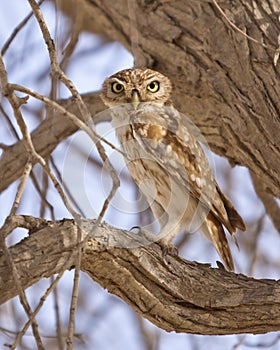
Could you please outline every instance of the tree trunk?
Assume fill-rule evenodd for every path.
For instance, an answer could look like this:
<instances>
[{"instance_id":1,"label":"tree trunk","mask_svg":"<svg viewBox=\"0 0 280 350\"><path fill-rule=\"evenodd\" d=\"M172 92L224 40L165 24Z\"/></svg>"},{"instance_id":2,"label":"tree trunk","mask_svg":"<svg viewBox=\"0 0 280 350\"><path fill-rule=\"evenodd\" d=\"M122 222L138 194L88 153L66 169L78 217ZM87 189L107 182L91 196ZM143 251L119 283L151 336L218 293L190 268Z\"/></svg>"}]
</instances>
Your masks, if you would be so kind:
<instances>
[{"instance_id":1,"label":"tree trunk","mask_svg":"<svg viewBox=\"0 0 280 350\"><path fill-rule=\"evenodd\" d=\"M85 29L104 34L111 39L121 42L134 55L136 66L148 66L165 74L172 80L175 91L173 98L176 108L188 116L201 130L212 150L228 159L232 165L237 164L246 166L261 180L265 191L270 194L280 197L280 147L279 143L280 127L280 87L279 70L280 64L277 60L279 45L280 22L278 18L280 5L279 0L264 1L260 0L251 1L245 0L237 2L229 0L217 1L163 1L121 0L117 1L105 0L65 0L62 8L71 16L75 15L75 3L81 12L85 7Z\"/></svg>"}]
</instances>

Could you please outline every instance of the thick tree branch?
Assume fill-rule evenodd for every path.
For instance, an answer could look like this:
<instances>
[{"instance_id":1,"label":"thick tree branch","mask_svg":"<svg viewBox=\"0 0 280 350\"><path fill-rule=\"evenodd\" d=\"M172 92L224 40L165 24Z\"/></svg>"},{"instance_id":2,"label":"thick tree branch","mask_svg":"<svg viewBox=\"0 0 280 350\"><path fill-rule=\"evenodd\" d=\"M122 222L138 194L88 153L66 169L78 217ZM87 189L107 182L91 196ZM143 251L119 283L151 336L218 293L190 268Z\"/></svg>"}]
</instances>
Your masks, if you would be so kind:
<instances>
[{"instance_id":1,"label":"thick tree branch","mask_svg":"<svg viewBox=\"0 0 280 350\"><path fill-rule=\"evenodd\" d=\"M58 111L53 111L52 115L47 117L31 134L32 141L35 149L42 157L48 157L59 143L77 131L77 126L68 118L64 115L57 112ZM28 160L28 155L22 141L20 141L6 148L0 159L0 176L1 180L0 185L0 193L8 187L12 182L16 180L22 175L24 167ZM99 112L105 109L105 107L96 93L91 93L82 96L90 111L93 117ZM67 110L79 116L76 105L73 101L73 99L65 100L59 102ZM97 123L100 120L96 119Z\"/></svg>"},{"instance_id":2,"label":"thick tree branch","mask_svg":"<svg viewBox=\"0 0 280 350\"><path fill-rule=\"evenodd\" d=\"M174 84L174 101L177 108L191 118L196 125L200 127L210 146L215 152L228 158L231 163L245 165L263 182L268 193L280 197L280 147L279 143L280 125L280 79L279 62L275 65L275 60L279 47L278 37L280 32L279 13L279 0L272 0L268 3L261 0L251 1L247 0L236 2L225 0L218 2L225 15L222 14L213 1L158 1L122 0L115 2L108 0L64 0L62 9L71 17L78 11L84 10L85 29L104 34L109 38L120 42L134 54L136 65L147 66L158 70L169 76ZM131 37L131 32L138 34ZM134 15L131 19L131 10Z\"/></svg>"},{"instance_id":3,"label":"thick tree branch","mask_svg":"<svg viewBox=\"0 0 280 350\"><path fill-rule=\"evenodd\" d=\"M68 0L63 2L63 10L73 17L76 11L84 11L84 29L104 34L111 39L120 41L130 50L132 46L130 35L133 25L138 35L133 38L134 55L137 65L147 65L168 75L174 83L174 101L177 108L191 118L201 130L213 150L229 159L232 164L241 164L249 167L252 173L264 183L264 188L267 193L280 197L280 148L279 144L280 124L280 102L279 63L274 67L274 58L277 51L280 26L278 19L278 0L271 1L271 8L265 7L261 0L255 2L253 9L250 1L243 1L236 4L228 0L220 4L225 13L238 28L258 41L260 45L234 29L211 1L189 1L187 7L184 1L160 2L152 2L134 1L134 7L129 10L127 1L123 0L113 3L109 0L101 1L79 0ZM69 120L56 116L45 121L34 131L33 136L36 150L43 156L49 155L58 143L77 130ZM0 161L0 192L20 176L27 157L20 142L7 149ZM88 107L94 112L100 111L103 107L98 99L89 95ZM132 21L128 14L135 10L136 21Z\"/></svg>"},{"instance_id":4,"label":"thick tree branch","mask_svg":"<svg viewBox=\"0 0 280 350\"><path fill-rule=\"evenodd\" d=\"M82 238L86 237L85 231L90 234L83 249L81 267L84 272L110 292L117 295L127 302L135 311L161 328L170 331L205 334L263 333L280 330L280 282L272 280L258 280L219 269L213 269L206 265L186 261L179 257L167 255L163 260L161 250L157 244L142 246L143 242L140 236L116 229L105 224L93 231L94 221L84 221L81 226L84 230ZM72 266L75 260L78 229L72 220L50 221L30 217L18 216L5 226L23 226L30 230L29 236L10 249L24 289L35 283L43 277L48 277ZM4 256L0 256L0 302L3 303L16 295L16 289Z\"/></svg>"}]
</instances>

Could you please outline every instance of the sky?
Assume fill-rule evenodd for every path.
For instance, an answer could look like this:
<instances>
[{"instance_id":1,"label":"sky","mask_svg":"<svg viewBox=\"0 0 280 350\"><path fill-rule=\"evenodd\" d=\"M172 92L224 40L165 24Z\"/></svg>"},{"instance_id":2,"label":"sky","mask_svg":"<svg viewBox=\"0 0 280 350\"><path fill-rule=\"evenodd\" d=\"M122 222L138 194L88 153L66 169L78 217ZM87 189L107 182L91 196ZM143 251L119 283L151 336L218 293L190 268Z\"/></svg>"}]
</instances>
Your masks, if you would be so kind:
<instances>
[{"instance_id":1,"label":"sky","mask_svg":"<svg viewBox=\"0 0 280 350\"><path fill-rule=\"evenodd\" d=\"M84 344L78 341L74 349L111 349L114 343L114 349L125 349L136 350L145 349L141 333L138 326L139 320L133 311L121 300L105 291L83 273L80 284L80 296L76 319L77 333L83 334ZM72 195L76 198L86 217L96 217L108 192L110 181L104 172L100 172L89 160L93 158L98 159L96 149L87 135L80 131L59 145L53 153L53 157L62 174L63 180L71 189ZM133 59L129 52L118 43L108 42L102 45L102 39L90 33L82 33L66 72L80 92L98 91L106 77L119 70L133 66ZM47 96L50 92L51 84L48 68L49 61L47 51L36 22L33 18L18 35L4 57L10 81L32 88ZM231 168L224 158L211 154L217 180L222 188L232 200L250 228L250 233L254 232L256 222L264 213L264 208L256 195L247 169L240 167ZM150 332L159 334L159 350L166 350L174 347L178 350L188 349L201 350L207 346L207 350L232 349L259 349L273 342L279 333L256 336L207 336L170 333L159 330L147 321L143 321L146 329ZM263 228L258 238L257 255L258 259L253 272L249 268L252 257L244 247L250 238L237 236L241 239L240 252L231 244L238 272L249 274L259 278L279 278L279 259L280 243L279 236L269 219L265 217ZM112 225L128 229L135 225L138 218L135 208L136 193L128 174L123 161L116 153L112 152L110 157L116 167L123 175L122 185L104 220ZM1 1L0 2L0 47L4 44L14 28L30 11L28 1ZM188 243L179 254L187 259L215 264L217 256L210 243L197 233L190 236ZM54 17L54 8L48 1L43 7L44 15L58 49L59 54L62 58L65 38L64 33L70 22L60 14ZM0 326L15 331L23 324L25 317L17 298L0 307ZM63 325L67 327L73 279L73 272L67 271L59 285L58 291L61 316ZM42 333L49 336L55 333L54 299L49 297L38 317ZM39 198L30 180L18 212L39 217ZM42 108L42 104L31 98L23 109L26 122L30 131L34 130L40 122L35 113ZM14 198L17 182L0 195L0 224L2 224L11 207ZM50 187L47 197L55 208L55 218L71 217L60 201L54 188ZM49 280L42 280L35 286L28 289L27 294L32 305L36 306L40 296L49 285ZM0 113L0 142L9 145L14 143L15 139ZM113 142L117 142L111 125L108 123L97 126L97 131ZM10 244L14 244L27 233L22 230L17 230L10 239ZM36 348L31 336L26 336L23 341L31 350ZM58 93L60 98L68 98L69 92L62 86ZM0 332L0 347L10 340L5 334ZM12 112L6 101L2 99L1 103L6 112L12 116ZM35 173L38 177L42 177L42 171L36 166ZM279 342L267 348L275 350L280 347ZM45 217L50 218L50 212L46 211ZM17 132L19 130L11 116Z\"/></svg>"}]
</instances>

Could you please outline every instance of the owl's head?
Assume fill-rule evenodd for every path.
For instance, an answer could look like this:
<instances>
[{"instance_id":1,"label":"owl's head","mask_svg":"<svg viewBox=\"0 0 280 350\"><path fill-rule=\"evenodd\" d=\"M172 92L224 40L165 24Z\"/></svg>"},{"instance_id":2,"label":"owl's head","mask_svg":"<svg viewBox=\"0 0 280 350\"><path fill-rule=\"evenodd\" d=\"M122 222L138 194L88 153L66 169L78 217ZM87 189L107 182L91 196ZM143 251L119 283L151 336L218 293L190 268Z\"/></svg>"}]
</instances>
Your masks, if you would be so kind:
<instances>
[{"instance_id":1,"label":"owl's head","mask_svg":"<svg viewBox=\"0 0 280 350\"><path fill-rule=\"evenodd\" d=\"M136 109L140 102L152 102L163 105L168 101L171 92L172 86L170 81L167 77L160 73L147 68L138 68L134 69L129 69L123 70L111 76L105 80L102 88L101 97L103 101L107 106L111 107L122 104L132 103L135 109Z\"/></svg>"}]
</instances>

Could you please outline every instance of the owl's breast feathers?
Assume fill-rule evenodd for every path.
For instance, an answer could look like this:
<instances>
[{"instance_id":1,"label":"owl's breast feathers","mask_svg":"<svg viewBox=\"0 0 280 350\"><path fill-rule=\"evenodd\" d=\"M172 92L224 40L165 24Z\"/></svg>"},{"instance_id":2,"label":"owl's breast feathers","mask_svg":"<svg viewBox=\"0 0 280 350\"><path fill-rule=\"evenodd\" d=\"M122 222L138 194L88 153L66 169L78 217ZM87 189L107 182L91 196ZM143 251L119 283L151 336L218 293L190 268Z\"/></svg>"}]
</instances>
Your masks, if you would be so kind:
<instances>
[{"instance_id":1,"label":"owl's breast feathers","mask_svg":"<svg viewBox=\"0 0 280 350\"><path fill-rule=\"evenodd\" d=\"M149 106L145 107L130 116L130 125L126 130L126 134L125 139L135 139L141 150L138 150L139 155L143 152L159 165L166 176L170 176L181 185L183 184L186 191L195 198L221 222L233 236L238 227L241 231L245 231L245 225L242 219L234 208L230 201L221 191L215 180L204 152L202 148L187 126L183 123L181 115L172 107L163 109L155 110ZM118 135L122 144L124 139ZM137 176L139 182L139 173Z\"/></svg>"}]
</instances>

